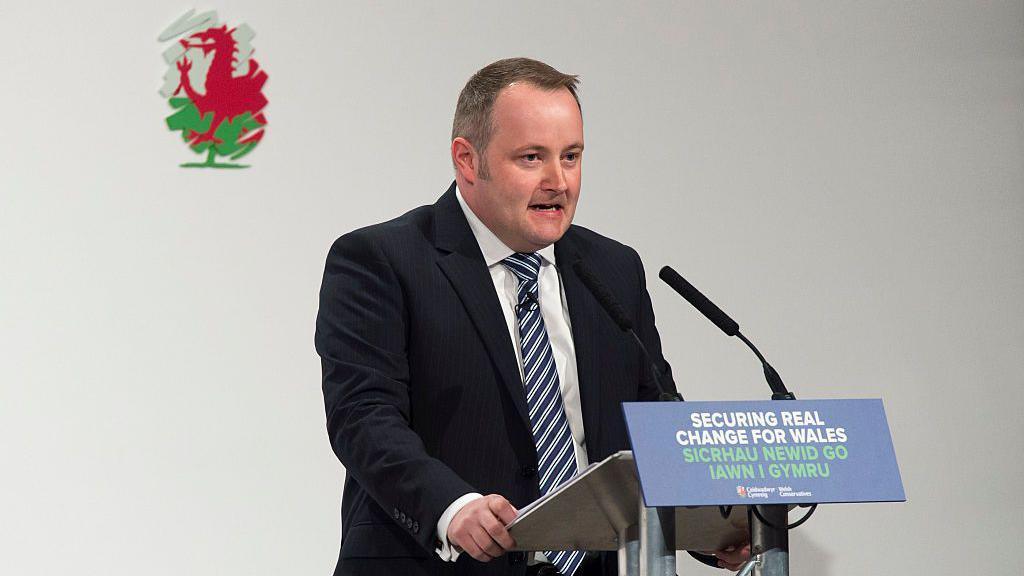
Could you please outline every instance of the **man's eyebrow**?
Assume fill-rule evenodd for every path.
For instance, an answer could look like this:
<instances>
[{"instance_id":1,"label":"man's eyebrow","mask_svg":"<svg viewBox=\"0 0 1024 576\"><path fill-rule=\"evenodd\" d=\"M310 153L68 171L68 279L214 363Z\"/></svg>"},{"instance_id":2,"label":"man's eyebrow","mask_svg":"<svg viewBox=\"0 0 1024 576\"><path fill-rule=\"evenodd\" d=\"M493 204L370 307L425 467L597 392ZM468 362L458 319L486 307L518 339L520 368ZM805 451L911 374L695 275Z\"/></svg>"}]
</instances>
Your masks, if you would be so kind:
<instances>
[{"instance_id":1,"label":"man's eyebrow","mask_svg":"<svg viewBox=\"0 0 1024 576\"><path fill-rule=\"evenodd\" d=\"M528 144L515 149L515 153L521 153L530 150L549 151L548 147L538 144ZM565 147L564 150L572 150L574 149L583 150L584 146L582 142L576 142Z\"/></svg>"},{"instance_id":2,"label":"man's eyebrow","mask_svg":"<svg viewBox=\"0 0 1024 576\"><path fill-rule=\"evenodd\" d=\"M537 150L546 151L549 149L543 145L537 144L527 144L516 149L515 152L518 153L524 152L528 150Z\"/></svg>"}]
</instances>

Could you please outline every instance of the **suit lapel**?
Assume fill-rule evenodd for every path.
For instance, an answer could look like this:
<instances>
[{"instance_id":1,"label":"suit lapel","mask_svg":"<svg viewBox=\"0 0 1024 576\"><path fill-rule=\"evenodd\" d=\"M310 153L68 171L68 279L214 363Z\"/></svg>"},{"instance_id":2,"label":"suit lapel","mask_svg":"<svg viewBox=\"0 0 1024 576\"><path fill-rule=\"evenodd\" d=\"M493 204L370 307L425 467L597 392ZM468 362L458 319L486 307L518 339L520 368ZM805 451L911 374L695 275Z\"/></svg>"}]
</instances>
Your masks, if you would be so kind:
<instances>
[{"instance_id":1,"label":"suit lapel","mask_svg":"<svg viewBox=\"0 0 1024 576\"><path fill-rule=\"evenodd\" d=\"M568 306L574 345L587 448L591 461L594 461L595 450L599 445L601 429L601 401L597 343L596 338L599 328L597 321L604 312L598 308L598 304L571 267L573 263L580 258L575 245L575 235L571 227L555 246L555 255L564 289Z\"/></svg>"},{"instance_id":2,"label":"suit lapel","mask_svg":"<svg viewBox=\"0 0 1024 576\"><path fill-rule=\"evenodd\" d=\"M493 283L479 247L455 195L455 183L449 189L434 206L435 212L435 245L446 254L439 259L438 264L460 298L491 358L500 379L507 389L514 405L528 431L530 427L525 392L516 361L515 352Z\"/></svg>"}]
</instances>

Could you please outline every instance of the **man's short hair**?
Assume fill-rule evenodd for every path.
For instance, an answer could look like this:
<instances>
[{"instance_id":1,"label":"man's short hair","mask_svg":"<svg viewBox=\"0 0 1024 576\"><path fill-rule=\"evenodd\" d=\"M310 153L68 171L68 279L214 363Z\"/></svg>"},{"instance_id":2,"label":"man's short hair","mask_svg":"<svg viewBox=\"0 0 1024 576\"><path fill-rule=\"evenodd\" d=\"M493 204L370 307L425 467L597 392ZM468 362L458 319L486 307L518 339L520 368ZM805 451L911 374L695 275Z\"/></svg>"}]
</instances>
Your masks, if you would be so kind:
<instances>
[{"instance_id":1,"label":"man's short hair","mask_svg":"<svg viewBox=\"0 0 1024 576\"><path fill-rule=\"evenodd\" d=\"M469 80L459 95L453 122L452 139L462 137L469 141L481 156L480 176L484 179L488 177L484 153L493 134L493 108L496 99L501 90L517 82L524 82L542 89L554 91L564 87L570 92L579 106L577 89L579 81L577 75L565 74L542 62L528 58L516 57L497 61L477 71Z\"/></svg>"}]
</instances>

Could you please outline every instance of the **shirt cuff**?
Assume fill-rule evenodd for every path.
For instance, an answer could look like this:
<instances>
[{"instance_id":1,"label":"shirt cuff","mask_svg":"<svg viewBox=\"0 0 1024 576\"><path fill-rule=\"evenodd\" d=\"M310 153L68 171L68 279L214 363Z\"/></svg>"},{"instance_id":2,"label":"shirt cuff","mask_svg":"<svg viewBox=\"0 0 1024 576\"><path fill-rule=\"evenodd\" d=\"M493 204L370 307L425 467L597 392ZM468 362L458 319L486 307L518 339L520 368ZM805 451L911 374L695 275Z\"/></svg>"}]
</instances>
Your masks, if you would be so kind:
<instances>
[{"instance_id":1,"label":"shirt cuff","mask_svg":"<svg viewBox=\"0 0 1024 576\"><path fill-rule=\"evenodd\" d=\"M446 508L437 523L437 540L438 546L435 551L443 561L450 562L455 562L462 550L457 547L449 544L447 536L447 531L451 521L454 517L464 506L470 502L483 497L480 493L467 493L454 501Z\"/></svg>"}]
</instances>

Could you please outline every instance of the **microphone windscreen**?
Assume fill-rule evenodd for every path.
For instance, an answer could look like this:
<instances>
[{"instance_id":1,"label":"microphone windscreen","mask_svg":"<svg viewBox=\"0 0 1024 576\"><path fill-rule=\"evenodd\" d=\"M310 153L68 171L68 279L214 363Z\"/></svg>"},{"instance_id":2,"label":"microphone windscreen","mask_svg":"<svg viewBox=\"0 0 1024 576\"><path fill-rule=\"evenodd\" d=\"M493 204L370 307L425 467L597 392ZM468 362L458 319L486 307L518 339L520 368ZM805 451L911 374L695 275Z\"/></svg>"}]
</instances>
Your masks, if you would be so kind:
<instances>
[{"instance_id":1,"label":"microphone windscreen","mask_svg":"<svg viewBox=\"0 0 1024 576\"><path fill-rule=\"evenodd\" d=\"M628 332L634 328L628 316L606 287L586 266L582 260L576 260L572 265L573 270L603 308L621 330Z\"/></svg>"},{"instance_id":2,"label":"microphone windscreen","mask_svg":"<svg viewBox=\"0 0 1024 576\"><path fill-rule=\"evenodd\" d=\"M666 265L660 270L659 277L689 302L718 327L729 336L734 336L739 333L739 325L673 269Z\"/></svg>"}]
</instances>

